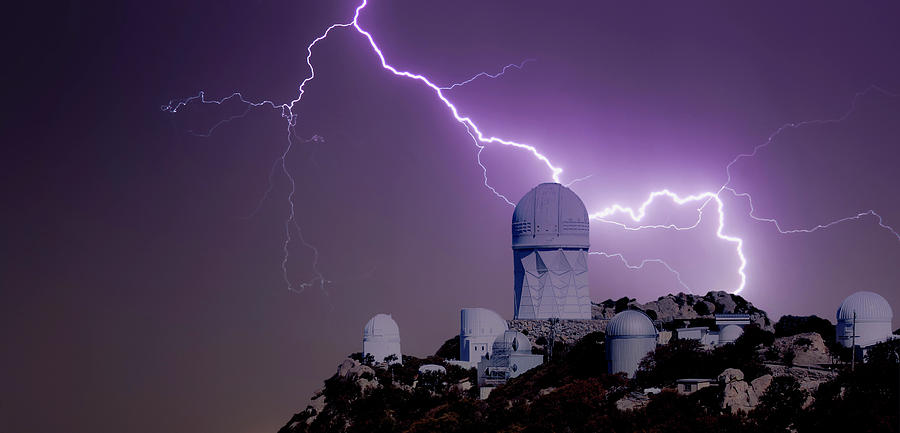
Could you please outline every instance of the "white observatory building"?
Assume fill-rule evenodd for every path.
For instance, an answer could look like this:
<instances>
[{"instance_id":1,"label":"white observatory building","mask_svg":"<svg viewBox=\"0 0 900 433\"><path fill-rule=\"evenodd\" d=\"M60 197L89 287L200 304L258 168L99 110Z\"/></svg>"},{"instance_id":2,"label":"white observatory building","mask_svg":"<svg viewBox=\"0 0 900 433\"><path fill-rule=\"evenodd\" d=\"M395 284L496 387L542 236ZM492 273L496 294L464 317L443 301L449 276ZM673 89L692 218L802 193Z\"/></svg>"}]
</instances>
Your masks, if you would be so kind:
<instances>
[{"instance_id":1,"label":"white observatory building","mask_svg":"<svg viewBox=\"0 0 900 433\"><path fill-rule=\"evenodd\" d=\"M478 384L483 390L481 395L483 400L493 387L506 383L508 379L516 377L543 363L543 355L537 354L532 354L532 346L526 335L514 330L508 330L497 337L492 344L490 353L481 359L477 364Z\"/></svg>"},{"instance_id":2,"label":"white observatory building","mask_svg":"<svg viewBox=\"0 0 900 433\"><path fill-rule=\"evenodd\" d=\"M364 328L363 339L363 358L370 354L374 357L376 363L383 363L391 355L395 355L397 358L390 363L402 363L399 328L397 324L389 314L377 314L368 321Z\"/></svg>"},{"instance_id":3,"label":"white observatory building","mask_svg":"<svg viewBox=\"0 0 900 433\"><path fill-rule=\"evenodd\" d=\"M885 299L877 293L865 291L861 291L852 294L843 301L837 310L836 315L837 324L835 329L838 343L848 348L854 346L864 348L893 338L892 333L892 308Z\"/></svg>"},{"instance_id":4,"label":"white observatory building","mask_svg":"<svg viewBox=\"0 0 900 433\"><path fill-rule=\"evenodd\" d=\"M532 189L521 198L515 208L512 219L512 247L514 254L514 319L592 319L587 267L587 254L589 246L589 219L587 211L581 199L570 189L558 183L543 183Z\"/></svg>"},{"instance_id":5,"label":"white observatory building","mask_svg":"<svg viewBox=\"0 0 900 433\"><path fill-rule=\"evenodd\" d=\"M615 315L609 322L606 329L606 348L609 373L625 372L628 377L633 377L642 359L649 353L654 350L657 344L658 332L651 320L645 313L637 310L625 310Z\"/></svg>"},{"instance_id":6,"label":"white observatory building","mask_svg":"<svg viewBox=\"0 0 900 433\"><path fill-rule=\"evenodd\" d=\"M484 355L488 354L496 338L508 330L507 322L494 311L484 308L465 308L460 311L460 330L459 339L460 347L459 360L469 368L475 366Z\"/></svg>"}]
</instances>

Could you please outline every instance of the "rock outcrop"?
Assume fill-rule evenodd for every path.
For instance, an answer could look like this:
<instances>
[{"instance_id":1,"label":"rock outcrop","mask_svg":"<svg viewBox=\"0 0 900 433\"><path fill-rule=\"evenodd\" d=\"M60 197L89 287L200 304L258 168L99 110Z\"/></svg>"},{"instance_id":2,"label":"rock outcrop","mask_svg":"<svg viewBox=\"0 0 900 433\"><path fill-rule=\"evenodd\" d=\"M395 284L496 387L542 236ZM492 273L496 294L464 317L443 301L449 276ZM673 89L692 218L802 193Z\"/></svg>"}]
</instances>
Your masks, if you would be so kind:
<instances>
[{"instance_id":1,"label":"rock outcrop","mask_svg":"<svg viewBox=\"0 0 900 433\"><path fill-rule=\"evenodd\" d=\"M569 345L573 344L588 334L595 332L605 332L608 320L560 320L556 326L556 341ZM544 345L544 341L550 338L551 324L549 320L510 320L508 323L510 329L518 331L526 335L535 348L542 348Z\"/></svg>"},{"instance_id":2,"label":"rock outcrop","mask_svg":"<svg viewBox=\"0 0 900 433\"><path fill-rule=\"evenodd\" d=\"M773 374L766 374L750 381L745 380L743 372L736 369L726 369L718 378L723 387L721 407L735 413L748 412L756 408L761 398L769 388L773 378L783 376L790 376L797 380L802 390L806 392L807 398L803 405L804 409L810 406L814 401L813 395L820 385L834 378L837 374L836 372L806 367L790 367L772 364L767 364Z\"/></svg>"},{"instance_id":3,"label":"rock outcrop","mask_svg":"<svg viewBox=\"0 0 900 433\"><path fill-rule=\"evenodd\" d=\"M777 338L772 345L770 349L762 349L765 351L771 350L778 354L781 361L786 362L798 366L817 366L821 364L827 364L831 362L831 355L823 339L818 333L811 332L785 337Z\"/></svg>"},{"instance_id":4,"label":"rock outcrop","mask_svg":"<svg viewBox=\"0 0 900 433\"><path fill-rule=\"evenodd\" d=\"M768 318L765 312L756 308L742 297L722 291L712 291L703 296L683 293L671 294L661 297L656 300L642 304L632 300L626 302L609 300L593 305L592 314L593 319L608 319L614 316L617 310L628 308L638 309L648 313L651 317L664 323L682 320L707 319L713 319L715 314L749 314L751 322L768 331L774 331L773 324Z\"/></svg>"},{"instance_id":5,"label":"rock outcrop","mask_svg":"<svg viewBox=\"0 0 900 433\"><path fill-rule=\"evenodd\" d=\"M648 404L650 400L649 396L641 393L632 392L617 400L615 404L617 409L621 411L634 410L642 408Z\"/></svg>"},{"instance_id":6,"label":"rock outcrop","mask_svg":"<svg viewBox=\"0 0 900 433\"><path fill-rule=\"evenodd\" d=\"M729 410L733 413L743 412L745 413L754 409L759 403L759 399L765 392L772 380L772 376L767 374L753 380L749 382L744 380L744 373L737 369L729 368L719 375L719 382L723 384L722 401L722 408Z\"/></svg>"}]
</instances>

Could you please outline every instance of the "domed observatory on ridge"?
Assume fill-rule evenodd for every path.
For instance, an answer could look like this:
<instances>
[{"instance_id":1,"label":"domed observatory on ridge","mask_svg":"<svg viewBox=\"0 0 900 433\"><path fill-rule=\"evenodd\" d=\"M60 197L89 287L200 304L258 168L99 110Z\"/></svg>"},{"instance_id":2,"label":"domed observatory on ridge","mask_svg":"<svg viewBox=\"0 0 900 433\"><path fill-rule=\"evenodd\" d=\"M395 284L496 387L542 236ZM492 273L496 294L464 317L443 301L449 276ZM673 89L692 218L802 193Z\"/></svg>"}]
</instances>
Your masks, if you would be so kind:
<instances>
[{"instance_id":1,"label":"domed observatory on ridge","mask_svg":"<svg viewBox=\"0 0 900 433\"><path fill-rule=\"evenodd\" d=\"M558 183L543 183L534 188L521 198L515 208L512 219L512 247L514 255L514 319L591 319L590 293L588 284L587 257L589 245L589 219L587 211L581 199L570 189Z\"/></svg>"},{"instance_id":2,"label":"domed observatory on ridge","mask_svg":"<svg viewBox=\"0 0 900 433\"><path fill-rule=\"evenodd\" d=\"M492 388L506 383L508 379L517 377L522 374L543 363L543 355L532 353L532 346L526 335L514 330L507 330L496 337L492 344L490 353L482 358L477 364L477 376L482 398L486 398Z\"/></svg>"},{"instance_id":3,"label":"domed observatory on ridge","mask_svg":"<svg viewBox=\"0 0 900 433\"><path fill-rule=\"evenodd\" d=\"M843 301L837 310L836 315L837 325L835 326L837 342L848 348L855 346L864 349L875 344L894 338L892 334L892 309L888 302L880 295L873 292L861 291L852 294Z\"/></svg>"},{"instance_id":4,"label":"domed observatory on ridge","mask_svg":"<svg viewBox=\"0 0 900 433\"><path fill-rule=\"evenodd\" d=\"M513 212L512 225L513 266L515 278L515 319L591 319L591 299L588 284L587 261L590 221L584 204L573 191L557 183L542 183L531 190L520 200Z\"/></svg>"},{"instance_id":5,"label":"domed observatory on ridge","mask_svg":"<svg viewBox=\"0 0 900 433\"><path fill-rule=\"evenodd\" d=\"M460 311L460 331L459 338L460 346L459 361L467 367L473 367L491 350L491 346L497 337L508 330L507 322L494 311L484 308L465 308Z\"/></svg>"},{"instance_id":6,"label":"domed observatory on ridge","mask_svg":"<svg viewBox=\"0 0 900 433\"><path fill-rule=\"evenodd\" d=\"M394 363L402 363L399 328L397 324L389 314L377 314L368 321L364 328L363 343L363 357L373 356L375 363L381 363L385 362ZM387 361L385 360L394 354L394 359Z\"/></svg>"},{"instance_id":7,"label":"domed observatory on ridge","mask_svg":"<svg viewBox=\"0 0 900 433\"><path fill-rule=\"evenodd\" d=\"M615 315L609 322L606 329L606 346L608 366L608 372L612 374L624 371L628 377L633 377L639 366L640 362L644 357L655 349L658 339L658 331L649 317L643 312L636 310L625 310Z\"/></svg>"}]
</instances>

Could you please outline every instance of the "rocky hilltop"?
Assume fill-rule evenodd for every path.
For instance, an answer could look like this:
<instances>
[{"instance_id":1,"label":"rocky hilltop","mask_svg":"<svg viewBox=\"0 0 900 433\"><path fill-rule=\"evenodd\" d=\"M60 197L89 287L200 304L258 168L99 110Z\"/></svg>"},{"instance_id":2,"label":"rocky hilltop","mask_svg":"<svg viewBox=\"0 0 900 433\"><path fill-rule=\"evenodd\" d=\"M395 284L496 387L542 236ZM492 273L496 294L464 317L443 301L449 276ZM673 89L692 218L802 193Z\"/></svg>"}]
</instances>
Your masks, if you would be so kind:
<instances>
[{"instance_id":1,"label":"rocky hilltop","mask_svg":"<svg viewBox=\"0 0 900 433\"><path fill-rule=\"evenodd\" d=\"M703 295L679 293L660 297L656 300L641 304L630 298L612 299L592 304L592 320L560 320L556 326L556 341L566 344L573 344L588 334L595 332L605 332L607 323L616 313L628 309L643 310L650 318L659 322L662 328L669 330L686 326L713 326L714 314L750 314L750 321L765 331L774 332L773 324L764 311L757 308L740 296L721 291L713 291ZM534 346L541 348L550 337L551 325L548 320L509 320L509 327L528 336Z\"/></svg>"},{"instance_id":2,"label":"rocky hilltop","mask_svg":"<svg viewBox=\"0 0 900 433\"><path fill-rule=\"evenodd\" d=\"M635 299L623 298L616 300L609 299L598 304L594 304L592 308L592 318L597 319L610 319L617 313L625 309L637 309L645 312L653 319L676 327L683 326L687 322L696 323L706 319L713 320L715 314L750 314L750 321L766 331L774 332L773 324L764 311L757 308L751 303L740 296L722 291L711 291L704 295L700 295L680 293L667 295L646 303L638 303Z\"/></svg>"},{"instance_id":3,"label":"rocky hilltop","mask_svg":"<svg viewBox=\"0 0 900 433\"><path fill-rule=\"evenodd\" d=\"M835 339L832 323L814 316L786 316L773 325L765 313L740 297L723 292L711 292L702 296L679 293L642 304L628 298L604 301L594 306L595 320L560 320L555 326L556 343L551 359L494 389L486 400L480 400L475 369L466 370L444 361L459 354L458 338L449 338L435 355L424 358L403 355L402 364L370 364L358 352L340 363L335 372L313 396L308 405L288 421L279 433L344 432L513 432L568 431L576 432L687 431L771 432L868 431L891 431L897 427L897 357L900 340L874 346L852 371ZM633 378L607 373L604 331L608 319L625 309L640 309L656 320L664 328L710 325L716 313L746 313L754 323L733 343L708 348L696 340L672 339L647 355ZM543 354L552 327L548 320L513 320L510 326L527 334L536 344L532 351ZM685 392L683 379L701 380L706 386L691 393ZM444 364L445 373L418 372L424 364Z\"/></svg>"}]
</instances>

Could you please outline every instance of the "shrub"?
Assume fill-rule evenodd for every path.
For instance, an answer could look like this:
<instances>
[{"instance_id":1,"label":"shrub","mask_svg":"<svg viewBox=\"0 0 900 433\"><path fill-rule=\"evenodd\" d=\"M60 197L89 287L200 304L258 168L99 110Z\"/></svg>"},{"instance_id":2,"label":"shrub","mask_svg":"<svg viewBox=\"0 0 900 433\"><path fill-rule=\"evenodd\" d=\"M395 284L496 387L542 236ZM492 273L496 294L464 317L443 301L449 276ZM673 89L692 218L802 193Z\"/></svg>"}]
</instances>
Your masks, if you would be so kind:
<instances>
[{"instance_id":1,"label":"shrub","mask_svg":"<svg viewBox=\"0 0 900 433\"><path fill-rule=\"evenodd\" d=\"M459 356L460 350L460 342L459 335L457 335L445 341L435 353L435 356L445 359L455 359Z\"/></svg>"},{"instance_id":2,"label":"shrub","mask_svg":"<svg viewBox=\"0 0 900 433\"><path fill-rule=\"evenodd\" d=\"M708 307L705 302L701 301L698 301L693 307L697 314L704 316L710 314L709 308Z\"/></svg>"}]
</instances>

